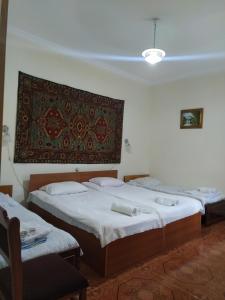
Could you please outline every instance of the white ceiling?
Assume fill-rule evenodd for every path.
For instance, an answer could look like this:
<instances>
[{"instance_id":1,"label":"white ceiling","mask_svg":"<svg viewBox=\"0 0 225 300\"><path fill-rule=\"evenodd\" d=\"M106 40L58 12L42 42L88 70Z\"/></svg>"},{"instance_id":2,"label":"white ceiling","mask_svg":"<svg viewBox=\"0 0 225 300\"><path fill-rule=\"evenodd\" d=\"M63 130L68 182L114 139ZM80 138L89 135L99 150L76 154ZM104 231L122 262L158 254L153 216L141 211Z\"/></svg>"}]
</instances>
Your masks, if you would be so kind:
<instances>
[{"instance_id":1,"label":"white ceiling","mask_svg":"<svg viewBox=\"0 0 225 300\"><path fill-rule=\"evenodd\" d=\"M190 76L219 71L225 71L225 0L10 0L9 15L9 32L33 41L51 49L79 59L87 60L125 76L139 80L150 85L162 83ZM153 23L149 20L153 17L160 17L157 27L156 46L166 51L167 57L165 61L153 66L146 63L141 56L142 51L153 46Z\"/></svg>"}]
</instances>

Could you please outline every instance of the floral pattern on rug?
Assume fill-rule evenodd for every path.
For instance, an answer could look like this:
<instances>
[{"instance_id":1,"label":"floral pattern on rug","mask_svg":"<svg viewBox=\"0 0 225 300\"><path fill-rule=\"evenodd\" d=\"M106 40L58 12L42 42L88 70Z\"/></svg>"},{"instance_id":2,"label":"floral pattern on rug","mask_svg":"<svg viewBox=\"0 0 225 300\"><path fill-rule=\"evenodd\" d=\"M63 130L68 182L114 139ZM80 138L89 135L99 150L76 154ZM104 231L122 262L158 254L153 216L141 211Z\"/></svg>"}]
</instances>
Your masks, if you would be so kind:
<instances>
[{"instance_id":1,"label":"floral pattern on rug","mask_svg":"<svg viewBox=\"0 0 225 300\"><path fill-rule=\"evenodd\" d=\"M107 163L120 163L121 157L122 136L124 101L110 98L60 84L19 72L17 116L15 152L14 162L19 163L78 163L82 164Z\"/></svg>"}]
</instances>

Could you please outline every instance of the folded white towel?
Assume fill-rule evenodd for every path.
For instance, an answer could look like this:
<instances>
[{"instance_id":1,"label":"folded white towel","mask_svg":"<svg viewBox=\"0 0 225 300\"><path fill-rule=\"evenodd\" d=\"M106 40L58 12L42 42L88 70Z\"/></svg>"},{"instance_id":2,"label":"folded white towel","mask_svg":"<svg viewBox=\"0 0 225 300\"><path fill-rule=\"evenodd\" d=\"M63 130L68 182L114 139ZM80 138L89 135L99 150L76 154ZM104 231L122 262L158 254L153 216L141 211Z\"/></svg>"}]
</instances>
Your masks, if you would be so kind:
<instances>
[{"instance_id":1,"label":"folded white towel","mask_svg":"<svg viewBox=\"0 0 225 300\"><path fill-rule=\"evenodd\" d=\"M38 245L46 242L47 238L47 236L42 236L44 237L40 237L28 242L26 241L21 241L21 248L22 250L29 249Z\"/></svg>"},{"instance_id":2,"label":"folded white towel","mask_svg":"<svg viewBox=\"0 0 225 300\"><path fill-rule=\"evenodd\" d=\"M197 189L197 190L203 193L216 193L217 191L217 189L216 188L204 187L200 187L198 188Z\"/></svg>"},{"instance_id":3,"label":"folded white towel","mask_svg":"<svg viewBox=\"0 0 225 300\"><path fill-rule=\"evenodd\" d=\"M47 237L47 236L52 229L51 227L37 225L31 224L27 222L21 222L20 229L20 234L21 242L31 242L39 238L42 238Z\"/></svg>"},{"instance_id":4,"label":"folded white towel","mask_svg":"<svg viewBox=\"0 0 225 300\"><path fill-rule=\"evenodd\" d=\"M118 204L119 203L112 203L111 210L116 212L130 216L138 216L136 215L140 214L140 209L138 207Z\"/></svg>"},{"instance_id":5,"label":"folded white towel","mask_svg":"<svg viewBox=\"0 0 225 300\"><path fill-rule=\"evenodd\" d=\"M177 200L167 198L159 197L155 199L155 202L162 205L169 206L174 206L178 205L179 201Z\"/></svg>"},{"instance_id":6,"label":"folded white towel","mask_svg":"<svg viewBox=\"0 0 225 300\"><path fill-rule=\"evenodd\" d=\"M21 225L20 231L20 235L21 239L24 239L28 236L36 234L36 228L34 227L29 227Z\"/></svg>"}]
</instances>

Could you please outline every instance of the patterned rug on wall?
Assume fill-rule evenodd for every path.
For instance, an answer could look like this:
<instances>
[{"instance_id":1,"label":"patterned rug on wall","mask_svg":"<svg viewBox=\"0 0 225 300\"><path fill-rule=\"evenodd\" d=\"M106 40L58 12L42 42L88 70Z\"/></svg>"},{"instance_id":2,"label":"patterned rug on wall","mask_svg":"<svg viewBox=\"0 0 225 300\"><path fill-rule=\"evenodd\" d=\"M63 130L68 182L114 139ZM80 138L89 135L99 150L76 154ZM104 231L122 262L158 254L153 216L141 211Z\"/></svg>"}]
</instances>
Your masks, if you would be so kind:
<instances>
[{"instance_id":1,"label":"patterned rug on wall","mask_svg":"<svg viewBox=\"0 0 225 300\"><path fill-rule=\"evenodd\" d=\"M225 300L225 222L223 222L204 229L202 237L187 243L184 245L165 254L143 263L135 266L119 275L106 279L100 277L90 269L86 265L82 264L81 271L89 279L90 285L87 294L87 300Z\"/></svg>"},{"instance_id":2,"label":"patterned rug on wall","mask_svg":"<svg viewBox=\"0 0 225 300\"><path fill-rule=\"evenodd\" d=\"M14 162L19 163L83 163L87 164L94 163L120 163L121 153L122 136L124 101L114 99L55 83L19 72L18 98L15 151Z\"/></svg>"}]
</instances>

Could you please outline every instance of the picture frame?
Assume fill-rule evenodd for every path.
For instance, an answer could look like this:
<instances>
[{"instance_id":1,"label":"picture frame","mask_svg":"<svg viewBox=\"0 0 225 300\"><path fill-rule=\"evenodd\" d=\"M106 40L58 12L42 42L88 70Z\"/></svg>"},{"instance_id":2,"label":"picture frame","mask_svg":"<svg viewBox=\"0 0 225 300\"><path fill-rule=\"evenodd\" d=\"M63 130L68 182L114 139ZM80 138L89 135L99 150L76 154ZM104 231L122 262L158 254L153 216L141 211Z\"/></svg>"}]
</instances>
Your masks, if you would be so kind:
<instances>
[{"instance_id":1,"label":"picture frame","mask_svg":"<svg viewBox=\"0 0 225 300\"><path fill-rule=\"evenodd\" d=\"M197 108L193 109L189 109L181 110L180 117L180 128L183 129L187 129L202 128L203 126L203 108Z\"/></svg>"}]
</instances>

